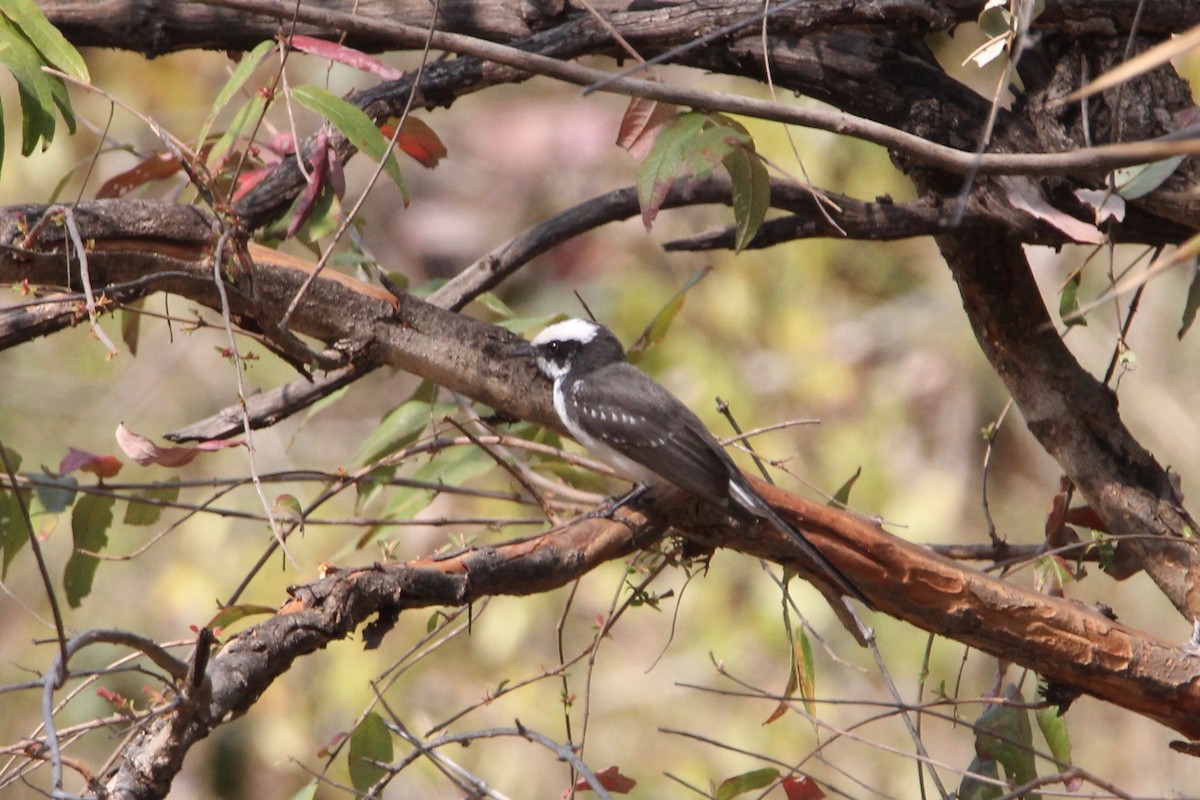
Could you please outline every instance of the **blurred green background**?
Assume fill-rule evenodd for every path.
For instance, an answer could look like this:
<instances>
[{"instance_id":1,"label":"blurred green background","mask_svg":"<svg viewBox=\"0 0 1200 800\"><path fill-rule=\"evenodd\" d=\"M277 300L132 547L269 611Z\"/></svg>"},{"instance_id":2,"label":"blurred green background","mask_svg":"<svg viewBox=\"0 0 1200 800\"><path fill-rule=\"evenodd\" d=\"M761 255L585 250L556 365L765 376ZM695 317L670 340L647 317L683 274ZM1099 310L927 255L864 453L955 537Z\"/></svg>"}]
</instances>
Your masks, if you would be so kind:
<instances>
[{"instance_id":1,"label":"blurred green background","mask_svg":"<svg viewBox=\"0 0 1200 800\"><path fill-rule=\"evenodd\" d=\"M798 242L764 252L665 254L662 243L731 222L727 208L664 211L650 233L636 219L589 233L536 260L497 292L520 315L581 314L574 291L628 344L697 269L711 265L664 341L641 365L693 407L720 436L731 432L713 402L723 397L745 429L793 419L814 420L755 439L760 453L787 463L779 483L817 498L833 492L861 467L850 503L912 542L987 543L980 493L985 426L996 419L1008 396L979 353L944 265L931 243ZM794 763L815 752L801 767L851 796L919 797L911 744L872 656L854 645L815 590L793 585L798 605L826 645L816 645L816 686L822 730L793 713L765 726L774 703L737 696L741 683L780 693L787 685L789 649L777 587L755 560L720 552L689 582L681 569L668 569L649 590L674 593L657 608L632 607L598 648L593 671L585 659L568 670L571 725L577 742L587 713L585 761L595 769L613 765L640 782L631 797L689 796L667 773L703 789L767 762L712 742ZM381 181L365 206L363 238L384 268L402 273L414 287L450 275L539 220L635 178L636 162L613 144L625 100L538 80L462 98L449 109L420 113L446 143L450 157L433 171L401 160L414 201L404 209L393 186ZM107 359L85 326L0 353L0 440L24 456L24 470L56 466L70 447L114 455L117 423L154 438L235 402L237 386L221 329L186 331L146 319L138 355ZM298 662L250 712L192 751L172 797L290 797L324 762L317 752L354 726L381 675L423 637L432 612L406 613L378 651L349 640ZM487 602L463 631L403 670L383 693L390 707L418 735L508 683L534 678L559 663L558 625L568 657L585 649L633 571L612 563L586 577L575 590ZM66 617L72 631L118 626L163 640L184 641L214 614L270 539L262 524L204 514L186 521L136 558L101 564L93 595ZM1197 496L1200 353L1196 333L1176 341L1188 276L1181 269L1149 287L1129 338L1136 360L1119 385L1123 417L1138 439L1182 477L1184 493ZM1175 796L1200 780L1194 761L1167 750L1172 731L1084 697L1068 713L1077 764L1139 796ZM381 418L416 388L412 377L380 372L354 385L338 402L254 435L258 471L345 468ZM196 133L231 65L222 53L185 53L152 60L107 51L85 53L95 82L185 140ZM137 163L128 152L102 152L86 185L80 183L111 114L106 99L72 89L82 131L25 160L10 137L0 187L3 204L44 202L68 172L58 199L89 198L103 181ZM827 135L748 121L758 148L787 171L799 174L789 135L815 185L862 198L911 199L913 191L880 148ZM990 468L989 497L998 532L1011 543L1039 543L1059 472L1012 413L1000 434ZM47 604L27 548L9 568L0 599L0 685L29 680L54 658ZM568 772L552 755L522 740L495 739L442 753L510 797L560 797ZM279 606L287 585L315 580L319 563L366 564L383 557L378 546L354 549L360 527L312 524L291 545L301 570L274 561L251 585L243 601ZM1143 575L1117 585L1094 568L1069 597L1112 605L1124 622L1178 642L1191 631ZM449 727L456 732L522 724L563 740L562 682L547 678L481 707ZM940 638L932 643L925 693L975 699L995 690L996 661ZM916 701L926 634L874 614L881 652L903 698ZM397 559L426 554L457 540L498 541L532 528L397 527L389 553ZM926 719L925 743L950 789L974 755L967 727ZM1115 345L1115 314L1109 305L1069 333L1069 345L1086 367L1101 375ZM36 692L0 693L0 742L32 736L40 720ZM1090 254L1084 248L1029 252L1052 309L1061 281ZM387 796L453 798L462 793L421 761L396 779ZM293 54L288 81L318 83L339 94L370 79ZM247 475L246 449L210 453L177 473L185 480ZM441 497L418 517L531 513L495 503ZM295 375L252 342L240 343L262 357L244 375L250 389L268 390ZM153 153L158 143L141 122L119 108L110 119L109 138ZM153 529L115 525L107 553L129 555L179 517L170 513ZM63 726L112 712L92 685L79 693L59 720ZM56 579L71 551L69 519L62 519L42 543ZM71 753L94 764L117 746L118 736L95 732ZM967 29L939 44L947 64L957 63L980 41ZM697 86L762 94L762 88L718 77L668 73ZM6 130L20 130L15 87L1 76ZM1104 291L1105 255L1085 271L1084 298ZM221 506L261 512L252 487L222 497ZM144 676L102 682L142 705ZM166 471L127 464L116 482L162 480ZM297 481L268 487L309 501L321 487ZM373 166L360 157L347 170L353 198ZM320 511L326 520L354 515L349 494ZM189 317L193 304L157 298L147 307ZM79 662L99 666L123 654L96 647ZM982 710L970 702L940 709L971 722ZM509 478L494 470L471 485L507 488ZM959 70L986 92L996 76ZM316 118L300 110L300 132L313 131ZM346 782L344 752L329 776ZM1117 269L1134 254L1118 248L1111 258ZM1023 693L1032 700L1036 681L1026 674ZM412 56L392 56L395 65L412 67ZM1030 586L1031 569L1011 578Z\"/></svg>"}]
</instances>

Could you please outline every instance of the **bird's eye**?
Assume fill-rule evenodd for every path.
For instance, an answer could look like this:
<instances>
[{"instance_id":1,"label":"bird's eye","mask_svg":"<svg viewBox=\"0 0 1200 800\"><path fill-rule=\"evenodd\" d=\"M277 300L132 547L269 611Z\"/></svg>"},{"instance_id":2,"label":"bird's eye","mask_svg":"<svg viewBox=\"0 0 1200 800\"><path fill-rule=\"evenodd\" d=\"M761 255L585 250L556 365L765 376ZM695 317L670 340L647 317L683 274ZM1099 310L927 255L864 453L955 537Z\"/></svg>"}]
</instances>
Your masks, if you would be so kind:
<instances>
[{"instance_id":1,"label":"bird's eye","mask_svg":"<svg viewBox=\"0 0 1200 800\"><path fill-rule=\"evenodd\" d=\"M557 341L552 341L547 344L547 348L548 352L552 355L557 355L562 348L562 343Z\"/></svg>"}]
</instances>

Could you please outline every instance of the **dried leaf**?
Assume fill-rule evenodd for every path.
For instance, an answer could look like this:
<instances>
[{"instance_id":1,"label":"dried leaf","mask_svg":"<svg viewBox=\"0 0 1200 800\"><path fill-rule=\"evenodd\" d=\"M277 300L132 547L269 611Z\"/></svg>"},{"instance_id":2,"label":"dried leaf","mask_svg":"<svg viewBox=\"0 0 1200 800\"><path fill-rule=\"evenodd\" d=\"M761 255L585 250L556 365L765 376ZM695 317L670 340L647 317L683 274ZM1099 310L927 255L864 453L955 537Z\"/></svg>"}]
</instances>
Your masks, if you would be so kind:
<instances>
[{"instance_id":1,"label":"dried leaf","mask_svg":"<svg viewBox=\"0 0 1200 800\"><path fill-rule=\"evenodd\" d=\"M635 158L640 160L645 158L653 146L656 137L663 124L678 113L679 109L673 104L637 97L630 100L620 124L616 144L626 150Z\"/></svg>"},{"instance_id":2,"label":"dried leaf","mask_svg":"<svg viewBox=\"0 0 1200 800\"><path fill-rule=\"evenodd\" d=\"M1119 194L1105 190L1077 189L1074 193L1076 198L1093 210L1094 219L1097 226L1111 219L1120 222L1124 220L1126 209L1125 199Z\"/></svg>"},{"instance_id":3,"label":"dried leaf","mask_svg":"<svg viewBox=\"0 0 1200 800\"><path fill-rule=\"evenodd\" d=\"M1042 195L1036 185L1028 178L1017 176L1004 176L999 179L1000 185L1004 188L1010 204L1015 208L1060 230L1076 242L1098 244L1103 243L1106 238L1096 227L1080 220L1052 206Z\"/></svg>"},{"instance_id":4,"label":"dried leaf","mask_svg":"<svg viewBox=\"0 0 1200 800\"><path fill-rule=\"evenodd\" d=\"M77 470L91 473L102 479L112 477L118 474L123 465L119 460L109 455L102 456L71 448L60 464L57 471L61 477Z\"/></svg>"},{"instance_id":5,"label":"dried leaf","mask_svg":"<svg viewBox=\"0 0 1200 800\"><path fill-rule=\"evenodd\" d=\"M611 766L602 770L596 771L594 774L598 782L608 791L615 794L627 794L638 784L635 780L620 773L619 767ZM592 787L585 778L577 778L574 787L575 792L591 791Z\"/></svg>"},{"instance_id":6,"label":"dried leaf","mask_svg":"<svg viewBox=\"0 0 1200 800\"><path fill-rule=\"evenodd\" d=\"M144 159L132 168L116 175L106 181L96 193L96 199L118 198L139 187L153 181L165 179L179 172L181 165L174 155L168 152L156 154Z\"/></svg>"},{"instance_id":7,"label":"dried leaf","mask_svg":"<svg viewBox=\"0 0 1200 800\"><path fill-rule=\"evenodd\" d=\"M152 464L168 467L179 467L188 464L203 452L218 450L241 445L241 440L209 440L192 447L162 447L154 443L148 438L132 432L121 423L116 430L116 439L123 452L140 466L147 466Z\"/></svg>"}]
</instances>

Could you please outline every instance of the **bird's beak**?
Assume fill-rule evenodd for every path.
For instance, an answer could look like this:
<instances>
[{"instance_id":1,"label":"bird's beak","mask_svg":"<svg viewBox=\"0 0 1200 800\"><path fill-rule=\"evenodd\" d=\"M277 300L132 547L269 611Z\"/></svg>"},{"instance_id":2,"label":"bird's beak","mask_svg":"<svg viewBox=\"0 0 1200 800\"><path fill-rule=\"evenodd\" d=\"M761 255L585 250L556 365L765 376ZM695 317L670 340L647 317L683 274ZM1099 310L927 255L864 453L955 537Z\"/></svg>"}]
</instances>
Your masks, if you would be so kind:
<instances>
[{"instance_id":1,"label":"bird's beak","mask_svg":"<svg viewBox=\"0 0 1200 800\"><path fill-rule=\"evenodd\" d=\"M508 354L512 357L531 357L536 355L536 350L529 342L523 342L522 343L513 347L508 350Z\"/></svg>"}]
</instances>

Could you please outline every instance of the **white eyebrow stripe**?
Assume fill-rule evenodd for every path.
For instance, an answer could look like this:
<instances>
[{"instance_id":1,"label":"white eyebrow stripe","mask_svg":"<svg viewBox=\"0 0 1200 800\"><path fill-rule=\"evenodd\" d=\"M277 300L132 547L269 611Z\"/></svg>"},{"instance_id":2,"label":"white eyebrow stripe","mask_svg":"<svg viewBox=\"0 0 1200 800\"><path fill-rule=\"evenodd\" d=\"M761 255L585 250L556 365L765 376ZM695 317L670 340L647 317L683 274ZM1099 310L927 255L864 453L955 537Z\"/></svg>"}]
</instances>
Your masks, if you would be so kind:
<instances>
[{"instance_id":1,"label":"white eyebrow stripe","mask_svg":"<svg viewBox=\"0 0 1200 800\"><path fill-rule=\"evenodd\" d=\"M575 341L585 344L591 342L597 335L600 329L598 325L587 320L576 318L553 324L541 331L530 343L534 346L540 346L552 341Z\"/></svg>"}]
</instances>

